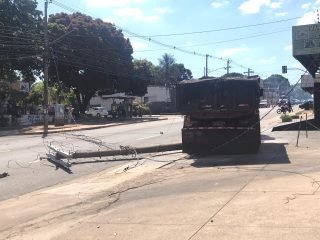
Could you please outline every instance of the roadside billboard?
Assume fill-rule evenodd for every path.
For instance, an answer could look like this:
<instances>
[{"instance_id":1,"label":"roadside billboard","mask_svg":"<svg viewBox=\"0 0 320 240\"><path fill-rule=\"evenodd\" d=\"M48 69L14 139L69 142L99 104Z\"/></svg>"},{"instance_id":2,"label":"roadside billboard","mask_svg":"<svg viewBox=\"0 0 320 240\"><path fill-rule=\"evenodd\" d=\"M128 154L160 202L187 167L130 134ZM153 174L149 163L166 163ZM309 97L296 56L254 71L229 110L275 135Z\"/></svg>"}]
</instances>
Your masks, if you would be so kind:
<instances>
[{"instance_id":1,"label":"roadside billboard","mask_svg":"<svg viewBox=\"0 0 320 240\"><path fill-rule=\"evenodd\" d=\"M313 55L320 54L320 24L308 24L310 25L293 26L292 29L293 56L308 55Z\"/></svg>"}]
</instances>

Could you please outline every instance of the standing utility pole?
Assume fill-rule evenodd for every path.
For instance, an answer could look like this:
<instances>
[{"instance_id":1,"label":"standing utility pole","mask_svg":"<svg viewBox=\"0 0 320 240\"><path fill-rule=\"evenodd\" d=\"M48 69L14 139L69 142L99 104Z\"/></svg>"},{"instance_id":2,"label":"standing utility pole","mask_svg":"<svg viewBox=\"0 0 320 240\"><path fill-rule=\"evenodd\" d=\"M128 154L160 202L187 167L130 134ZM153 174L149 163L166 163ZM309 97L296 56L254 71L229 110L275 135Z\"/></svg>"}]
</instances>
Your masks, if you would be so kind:
<instances>
[{"instance_id":1,"label":"standing utility pole","mask_svg":"<svg viewBox=\"0 0 320 240\"><path fill-rule=\"evenodd\" d=\"M231 68L230 64L231 60L229 59L227 60L227 64L226 71L227 69L227 74L229 74L229 69Z\"/></svg>"},{"instance_id":2,"label":"standing utility pole","mask_svg":"<svg viewBox=\"0 0 320 240\"><path fill-rule=\"evenodd\" d=\"M251 69L249 67L247 72L245 72L243 73L248 75L248 77L250 77L250 74L255 72Z\"/></svg>"},{"instance_id":3,"label":"standing utility pole","mask_svg":"<svg viewBox=\"0 0 320 240\"><path fill-rule=\"evenodd\" d=\"M208 59L209 55L207 53L206 56L206 67L205 76L208 77Z\"/></svg>"},{"instance_id":4,"label":"standing utility pole","mask_svg":"<svg viewBox=\"0 0 320 240\"><path fill-rule=\"evenodd\" d=\"M48 22L47 16L48 4L48 0L45 0L44 7L45 7L44 12L44 54L43 58L44 66L44 130L43 134L45 137L48 133L48 70L49 66L48 53L48 49L49 45L48 40Z\"/></svg>"}]
</instances>

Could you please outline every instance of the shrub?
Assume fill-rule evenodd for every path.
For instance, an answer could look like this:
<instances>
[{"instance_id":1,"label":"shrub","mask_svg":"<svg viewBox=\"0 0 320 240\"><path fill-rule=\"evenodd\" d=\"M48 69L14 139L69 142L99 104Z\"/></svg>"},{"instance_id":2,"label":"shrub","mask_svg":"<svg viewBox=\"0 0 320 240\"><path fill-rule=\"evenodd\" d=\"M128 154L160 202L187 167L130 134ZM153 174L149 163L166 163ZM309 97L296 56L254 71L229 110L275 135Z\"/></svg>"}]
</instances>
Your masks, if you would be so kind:
<instances>
[{"instance_id":1,"label":"shrub","mask_svg":"<svg viewBox=\"0 0 320 240\"><path fill-rule=\"evenodd\" d=\"M280 117L283 123L284 122L291 122L292 121L292 117L291 116L287 114L282 114L284 115L280 115L282 116Z\"/></svg>"},{"instance_id":2,"label":"shrub","mask_svg":"<svg viewBox=\"0 0 320 240\"><path fill-rule=\"evenodd\" d=\"M133 116L139 116L140 112L140 110L142 115L151 114L151 112L149 106L146 104L138 102L133 102Z\"/></svg>"}]
</instances>

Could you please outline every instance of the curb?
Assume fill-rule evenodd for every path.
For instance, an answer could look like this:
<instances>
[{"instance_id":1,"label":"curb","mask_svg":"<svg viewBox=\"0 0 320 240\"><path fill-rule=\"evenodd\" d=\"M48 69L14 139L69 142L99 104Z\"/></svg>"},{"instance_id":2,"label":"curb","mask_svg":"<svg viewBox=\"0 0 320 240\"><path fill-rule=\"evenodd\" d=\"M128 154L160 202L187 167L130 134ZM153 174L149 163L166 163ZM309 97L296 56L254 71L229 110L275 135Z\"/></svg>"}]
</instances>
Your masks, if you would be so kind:
<instances>
[{"instance_id":1,"label":"curb","mask_svg":"<svg viewBox=\"0 0 320 240\"><path fill-rule=\"evenodd\" d=\"M48 134L52 134L64 132L71 132L76 131L91 130L105 128L117 126L128 125L140 123L147 122L157 121L168 120L168 118L158 118L156 119L147 119L140 121L133 122L119 123L111 123L107 125L103 125L91 127L77 128L73 129L69 129L49 130ZM18 131L15 133L11 132L10 134L1 134L1 129L0 132L0 137L6 136L23 135L38 135L43 134L43 131L27 132L22 132L21 130L17 129L13 130L4 130L4 132L13 131Z\"/></svg>"}]
</instances>

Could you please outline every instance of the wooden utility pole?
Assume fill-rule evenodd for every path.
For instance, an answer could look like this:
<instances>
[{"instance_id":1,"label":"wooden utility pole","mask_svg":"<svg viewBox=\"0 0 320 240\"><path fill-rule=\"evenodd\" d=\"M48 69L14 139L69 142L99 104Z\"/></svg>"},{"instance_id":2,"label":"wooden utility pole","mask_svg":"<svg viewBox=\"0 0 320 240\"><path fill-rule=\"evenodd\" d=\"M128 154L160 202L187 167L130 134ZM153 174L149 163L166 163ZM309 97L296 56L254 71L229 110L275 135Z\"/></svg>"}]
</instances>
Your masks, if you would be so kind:
<instances>
[{"instance_id":1,"label":"wooden utility pole","mask_svg":"<svg viewBox=\"0 0 320 240\"><path fill-rule=\"evenodd\" d=\"M48 0L45 0L44 7L45 7L44 12L44 54L43 58L44 66L44 107L43 111L44 115L44 127L43 134L45 137L48 133L48 76L49 62L48 55L49 51L48 50L49 46L48 39L48 18L47 20L48 14L47 15L48 7Z\"/></svg>"}]
</instances>

